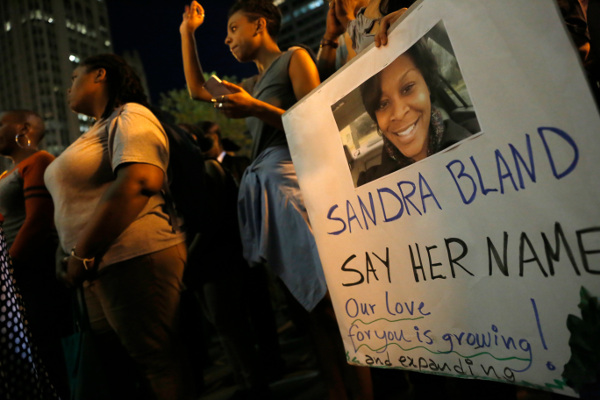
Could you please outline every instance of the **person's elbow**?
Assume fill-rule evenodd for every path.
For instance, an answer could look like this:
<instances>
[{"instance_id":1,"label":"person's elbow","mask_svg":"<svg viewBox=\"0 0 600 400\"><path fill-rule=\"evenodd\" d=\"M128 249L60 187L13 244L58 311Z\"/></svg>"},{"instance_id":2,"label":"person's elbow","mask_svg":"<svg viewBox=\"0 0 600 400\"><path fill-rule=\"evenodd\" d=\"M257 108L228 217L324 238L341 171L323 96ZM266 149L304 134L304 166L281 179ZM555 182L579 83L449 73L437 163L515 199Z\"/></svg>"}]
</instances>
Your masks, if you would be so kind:
<instances>
[{"instance_id":1,"label":"person's elbow","mask_svg":"<svg viewBox=\"0 0 600 400\"><path fill-rule=\"evenodd\" d=\"M212 97L205 89L200 86L201 87L194 87L188 86L188 92L190 96L190 98L194 100L199 101L211 102Z\"/></svg>"},{"instance_id":2,"label":"person's elbow","mask_svg":"<svg viewBox=\"0 0 600 400\"><path fill-rule=\"evenodd\" d=\"M187 86L188 91L188 95L189 93L191 99L196 100L203 100L202 96L201 95L201 89L200 91L197 87L190 85Z\"/></svg>"},{"instance_id":3,"label":"person's elbow","mask_svg":"<svg viewBox=\"0 0 600 400\"><path fill-rule=\"evenodd\" d=\"M192 87L188 86L188 92L190 96L191 99L196 100L202 100L201 91Z\"/></svg>"}]
</instances>

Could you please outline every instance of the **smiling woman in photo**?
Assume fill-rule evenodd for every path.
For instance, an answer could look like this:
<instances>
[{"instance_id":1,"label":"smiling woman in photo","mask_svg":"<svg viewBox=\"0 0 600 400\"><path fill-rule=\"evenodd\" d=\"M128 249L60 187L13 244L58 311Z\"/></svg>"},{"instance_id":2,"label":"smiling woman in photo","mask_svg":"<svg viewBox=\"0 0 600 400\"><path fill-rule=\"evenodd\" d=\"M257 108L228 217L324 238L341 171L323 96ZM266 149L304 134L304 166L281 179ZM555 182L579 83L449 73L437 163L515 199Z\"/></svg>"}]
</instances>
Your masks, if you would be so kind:
<instances>
[{"instance_id":1,"label":"smiling woman in photo","mask_svg":"<svg viewBox=\"0 0 600 400\"><path fill-rule=\"evenodd\" d=\"M361 174L358 179L358 186L386 175L438 152L468 137L471 133L451 120L444 120L441 112L433 103L433 96L438 89L439 77L436 60L423 39L421 39L381 71L365 82L360 89L363 103L367 112L376 124L378 131L383 137L382 161L380 165L373 166Z\"/></svg>"}]
</instances>

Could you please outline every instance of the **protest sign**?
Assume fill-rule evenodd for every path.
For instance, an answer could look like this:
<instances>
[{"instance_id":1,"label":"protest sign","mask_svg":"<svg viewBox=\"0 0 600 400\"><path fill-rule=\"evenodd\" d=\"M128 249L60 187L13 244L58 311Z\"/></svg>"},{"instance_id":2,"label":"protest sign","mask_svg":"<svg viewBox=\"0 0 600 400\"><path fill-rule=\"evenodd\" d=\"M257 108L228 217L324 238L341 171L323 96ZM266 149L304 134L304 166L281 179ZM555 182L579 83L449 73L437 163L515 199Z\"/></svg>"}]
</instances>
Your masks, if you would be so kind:
<instances>
[{"instance_id":1,"label":"protest sign","mask_svg":"<svg viewBox=\"0 0 600 400\"><path fill-rule=\"evenodd\" d=\"M572 355L568 315L581 318L580 297L583 288L592 296L600 296L600 190L597 157L600 152L600 119L577 55L553 1L524 2L515 0L498 2L429 0L416 3L391 32L388 45L379 49L371 46L282 116L284 124L350 364L394 368L466 378L486 379L539 388L573 396L577 393L566 384L563 372ZM432 54L442 78L428 70Z\"/></svg>"}]
</instances>

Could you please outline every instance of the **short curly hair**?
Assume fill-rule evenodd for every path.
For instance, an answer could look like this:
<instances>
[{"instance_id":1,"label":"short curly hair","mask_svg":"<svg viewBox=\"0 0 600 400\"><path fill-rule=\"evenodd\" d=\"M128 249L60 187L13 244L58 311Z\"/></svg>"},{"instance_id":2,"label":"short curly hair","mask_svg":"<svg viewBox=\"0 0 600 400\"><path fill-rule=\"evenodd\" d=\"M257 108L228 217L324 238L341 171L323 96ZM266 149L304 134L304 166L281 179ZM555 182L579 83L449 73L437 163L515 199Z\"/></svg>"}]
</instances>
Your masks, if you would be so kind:
<instances>
[{"instance_id":1,"label":"short curly hair","mask_svg":"<svg viewBox=\"0 0 600 400\"><path fill-rule=\"evenodd\" d=\"M433 102L433 97L440 83L437 61L428 46L425 39L422 38L401 55L407 55L411 58L415 65L422 75L431 95ZM375 114L382 94L381 85L381 71L379 71L360 86L360 91L364 107L368 114L375 123L377 123L377 119Z\"/></svg>"},{"instance_id":2,"label":"short curly hair","mask_svg":"<svg viewBox=\"0 0 600 400\"><path fill-rule=\"evenodd\" d=\"M131 102L138 103L149 108L150 106L139 77L123 58L111 53L93 55L85 59L78 66L84 67L87 72L102 68L106 70L107 84L108 88L109 100L102 116L104 118L108 117L113 111L117 107L126 103Z\"/></svg>"},{"instance_id":3,"label":"short curly hair","mask_svg":"<svg viewBox=\"0 0 600 400\"><path fill-rule=\"evenodd\" d=\"M267 31L272 38L276 39L281 27L281 23L282 17L281 12L277 6L275 6L271 0L238 0L230 7L228 14L228 19L234 14L239 11L244 12L250 21L254 21L259 18L263 17L267 22Z\"/></svg>"}]
</instances>

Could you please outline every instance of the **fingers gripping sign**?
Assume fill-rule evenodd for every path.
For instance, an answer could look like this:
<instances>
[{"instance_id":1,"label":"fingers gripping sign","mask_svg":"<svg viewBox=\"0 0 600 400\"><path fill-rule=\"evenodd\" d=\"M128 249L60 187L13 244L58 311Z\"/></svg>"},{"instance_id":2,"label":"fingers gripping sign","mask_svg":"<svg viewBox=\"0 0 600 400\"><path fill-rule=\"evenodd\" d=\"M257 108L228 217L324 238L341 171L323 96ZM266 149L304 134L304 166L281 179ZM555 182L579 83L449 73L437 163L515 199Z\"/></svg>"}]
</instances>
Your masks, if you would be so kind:
<instances>
[{"instance_id":1,"label":"fingers gripping sign","mask_svg":"<svg viewBox=\"0 0 600 400\"><path fill-rule=\"evenodd\" d=\"M378 31L374 39L376 47L385 46L388 42L388 31L391 25L399 19L407 10L407 8L402 8L383 17L380 22L380 26Z\"/></svg>"}]
</instances>

